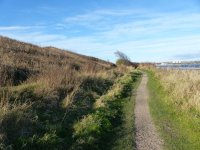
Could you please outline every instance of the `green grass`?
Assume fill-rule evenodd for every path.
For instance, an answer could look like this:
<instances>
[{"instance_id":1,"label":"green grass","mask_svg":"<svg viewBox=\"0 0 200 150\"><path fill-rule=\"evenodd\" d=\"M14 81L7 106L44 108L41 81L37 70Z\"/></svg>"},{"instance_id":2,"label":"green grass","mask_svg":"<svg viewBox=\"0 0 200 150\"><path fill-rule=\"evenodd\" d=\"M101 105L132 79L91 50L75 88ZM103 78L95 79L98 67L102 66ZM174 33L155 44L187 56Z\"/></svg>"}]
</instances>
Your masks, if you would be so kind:
<instances>
[{"instance_id":1,"label":"green grass","mask_svg":"<svg viewBox=\"0 0 200 150\"><path fill-rule=\"evenodd\" d=\"M0 124L0 131L4 136L6 140L0 140L0 149L4 149L8 148L17 150L18 149L43 149L41 150L50 149L70 149L72 143L74 142L72 137L73 133L73 124L79 120L85 115L92 113L93 108L93 104L95 100L105 93L112 85L114 81L96 76L89 76L85 78L84 77L84 81L77 91L75 95L70 99L73 105L69 108L65 108L62 106L62 102L66 97L65 93L62 92L68 92L64 87L60 86L60 88L52 89L52 93L48 92L38 93L37 88L41 85L35 84L26 84L9 88L9 94L7 110L1 109L0 118L2 120Z\"/></svg>"},{"instance_id":2,"label":"green grass","mask_svg":"<svg viewBox=\"0 0 200 150\"><path fill-rule=\"evenodd\" d=\"M122 122L120 126L118 127L118 131L116 135L116 139L113 145L113 150L131 150L135 149L136 146L135 141L135 123L134 125L135 119L134 114L135 102L135 98L136 90L140 82L140 74L139 74L134 77L135 79L136 77L137 81L133 83L132 87L133 89L131 97L129 97L126 99L124 105L123 103L123 107L122 114L123 112Z\"/></svg>"},{"instance_id":3,"label":"green grass","mask_svg":"<svg viewBox=\"0 0 200 150\"><path fill-rule=\"evenodd\" d=\"M134 147L134 106L134 99L130 99L132 92L132 88L136 86L136 81L137 83L140 73L136 72L131 73L126 75L120 78L108 92L108 93L104 95L99 99L100 103L95 107L94 111L79 121L74 125L74 136L75 142L71 149L90 149L97 150L102 149L106 150L115 149L126 149L127 144L129 145L129 149L133 149Z\"/></svg>"},{"instance_id":4,"label":"green grass","mask_svg":"<svg viewBox=\"0 0 200 150\"><path fill-rule=\"evenodd\" d=\"M150 109L151 113L156 124L165 142L164 147L165 149L170 150L196 150L200 149L200 117L190 112L185 111L185 112L181 111L178 107L172 104L169 99L169 95L170 93L165 92L163 88L158 79L156 79L153 72L149 71L148 72L149 78L148 87L150 91L150 102L149 100Z\"/></svg>"},{"instance_id":5,"label":"green grass","mask_svg":"<svg viewBox=\"0 0 200 150\"><path fill-rule=\"evenodd\" d=\"M97 76L84 78L84 81L75 93L70 99L73 102L66 108L62 106L62 103L65 99L67 94L63 91L67 92L68 88L60 86L60 88L51 89L52 92L41 92L36 88L40 88L40 84L24 84L10 88L10 94L8 100L9 104L6 111L2 109L4 116L0 115L2 120L0 128L3 136L5 137L2 141L0 138L0 149L43 149L41 150L50 149L67 149L71 150L84 149L102 149L106 150L115 149L133 149L134 145L134 98L131 100L132 91L137 85L140 74L137 70L130 73L125 73L124 75L117 76L113 79L107 78L105 79Z\"/></svg>"}]
</instances>

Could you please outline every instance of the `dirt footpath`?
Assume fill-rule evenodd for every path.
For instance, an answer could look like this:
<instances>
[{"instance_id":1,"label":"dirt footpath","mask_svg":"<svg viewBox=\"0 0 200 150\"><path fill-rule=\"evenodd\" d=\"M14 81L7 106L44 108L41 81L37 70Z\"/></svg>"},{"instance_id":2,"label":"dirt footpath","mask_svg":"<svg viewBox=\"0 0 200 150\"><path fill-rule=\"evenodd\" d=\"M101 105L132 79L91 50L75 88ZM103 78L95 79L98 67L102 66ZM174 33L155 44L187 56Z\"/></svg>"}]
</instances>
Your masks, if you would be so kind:
<instances>
[{"instance_id":1,"label":"dirt footpath","mask_svg":"<svg viewBox=\"0 0 200 150\"><path fill-rule=\"evenodd\" d=\"M147 84L148 78L146 74L144 74L142 78L142 80L137 91L136 100L135 113L135 117L136 135L136 149L139 150L162 150L162 145L163 141L160 138L156 130L149 112L148 99L149 95L148 93Z\"/></svg>"}]
</instances>

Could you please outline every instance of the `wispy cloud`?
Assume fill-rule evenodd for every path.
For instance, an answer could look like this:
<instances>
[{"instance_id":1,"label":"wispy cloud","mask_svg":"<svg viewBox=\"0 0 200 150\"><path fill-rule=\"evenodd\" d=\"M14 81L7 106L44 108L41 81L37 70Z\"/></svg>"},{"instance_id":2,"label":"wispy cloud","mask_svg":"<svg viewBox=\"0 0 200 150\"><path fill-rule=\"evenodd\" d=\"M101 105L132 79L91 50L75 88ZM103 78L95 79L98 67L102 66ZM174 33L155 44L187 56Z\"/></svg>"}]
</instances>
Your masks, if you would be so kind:
<instances>
[{"instance_id":1,"label":"wispy cloud","mask_svg":"<svg viewBox=\"0 0 200 150\"><path fill-rule=\"evenodd\" d=\"M79 26L95 30L100 30L100 31L104 30L108 30L112 29L113 25L120 23L126 22L125 19L134 15L134 16L141 17L139 16L145 12L141 10L110 10L106 9L104 10L97 10L90 12L88 12L81 14L65 18L65 19L62 21L68 25L76 26L79 25Z\"/></svg>"},{"instance_id":2,"label":"wispy cloud","mask_svg":"<svg viewBox=\"0 0 200 150\"><path fill-rule=\"evenodd\" d=\"M64 21L68 23L86 22L91 22L96 21L103 20L107 18L112 17L128 16L134 14L138 14L142 12L143 11L137 10L94 10L96 11L85 13L86 14L81 14L70 17L65 18Z\"/></svg>"},{"instance_id":3,"label":"wispy cloud","mask_svg":"<svg viewBox=\"0 0 200 150\"><path fill-rule=\"evenodd\" d=\"M200 14L198 13L178 12L180 13L161 13L149 12L142 10L98 10L91 12L74 16L65 18L63 22L73 24L77 24L85 26L92 24L93 24L94 27L99 24L100 24L101 26L102 22L107 23L102 25L109 27L108 29L115 27L117 30L117 27L124 28L136 27L136 29L144 27L146 28L150 27L151 29L152 27L160 29L173 28L181 27L182 28L186 27L189 25L192 27L198 27L200 22L196 21L200 19Z\"/></svg>"},{"instance_id":4,"label":"wispy cloud","mask_svg":"<svg viewBox=\"0 0 200 150\"><path fill-rule=\"evenodd\" d=\"M30 30L43 28L45 26L40 26L36 25L38 26L0 26L0 31L17 31Z\"/></svg>"},{"instance_id":5,"label":"wispy cloud","mask_svg":"<svg viewBox=\"0 0 200 150\"><path fill-rule=\"evenodd\" d=\"M1 26L0 29L0 31L10 31L23 30L29 29L32 27L22 26Z\"/></svg>"},{"instance_id":6,"label":"wispy cloud","mask_svg":"<svg viewBox=\"0 0 200 150\"><path fill-rule=\"evenodd\" d=\"M194 28L199 29L200 29L200 22L196 21L200 19L200 14L171 14L170 16L166 14L158 14L160 15L155 15L141 19L132 20L128 22L123 23L123 22L113 25L111 30L110 30L103 32L102 36L107 37L113 38L120 37L123 35L125 36L138 37L140 36L145 38L145 36L153 35L152 36L153 39L155 35L156 36L165 35L170 34L172 37L177 36L176 32L186 33L188 31L194 30ZM184 16L184 19L181 17ZM159 35L159 33L163 33L161 34Z\"/></svg>"},{"instance_id":7,"label":"wispy cloud","mask_svg":"<svg viewBox=\"0 0 200 150\"><path fill-rule=\"evenodd\" d=\"M110 58L110 54L117 50L121 50L125 52L136 60L138 61L145 60L153 61L154 60L172 59L179 58L175 56L186 56L190 50L193 54L197 54L200 50L200 21L200 13L194 12L159 13L152 12L141 10L95 10L95 11L69 17L66 18L50 26L46 25L42 28L38 26L16 26L0 27L0 34L6 35L18 39L40 44L44 46L51 45L66 49L70 49L84 54L97 56L105 59ZM56 33L51 29L60 29L63 33ZM68 35L70 32L77 33L81 33L77 35ZM45 32L47 30L53 32Z\"/></svg>"}]
</instances>

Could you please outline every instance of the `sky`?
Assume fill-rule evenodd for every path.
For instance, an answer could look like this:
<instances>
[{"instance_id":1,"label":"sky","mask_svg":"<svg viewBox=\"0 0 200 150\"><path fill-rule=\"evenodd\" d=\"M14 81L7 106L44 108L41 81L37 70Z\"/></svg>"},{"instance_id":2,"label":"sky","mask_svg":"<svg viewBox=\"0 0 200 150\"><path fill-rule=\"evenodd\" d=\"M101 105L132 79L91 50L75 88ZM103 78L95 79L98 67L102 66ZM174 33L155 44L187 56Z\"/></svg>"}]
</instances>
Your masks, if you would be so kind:
<instances>
[{"instance_id":1,"label":"sky","mask_svg":"<svg viewBox=\"0 0 200 150\"><path fill-rule=\"evenodd\" d=\"M95 57L113 62L116 60L115 51L120 51L129 56L132 61L141 62L157 62L181 60L200 60L200 0L0 0L0 35L35 44L42 46L52 46Z\"/></svg>"}]
</instances>

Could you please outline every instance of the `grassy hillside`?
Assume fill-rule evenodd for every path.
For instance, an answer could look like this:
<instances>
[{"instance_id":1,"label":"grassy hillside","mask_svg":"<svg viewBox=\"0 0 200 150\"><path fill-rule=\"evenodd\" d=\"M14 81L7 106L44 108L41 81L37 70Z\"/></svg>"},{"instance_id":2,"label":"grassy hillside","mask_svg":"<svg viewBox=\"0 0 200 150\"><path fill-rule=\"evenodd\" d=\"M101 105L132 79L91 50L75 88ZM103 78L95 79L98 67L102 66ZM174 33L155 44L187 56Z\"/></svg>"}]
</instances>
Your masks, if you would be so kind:
<instances>
[{"instance_id":1,"label":"grassy hillside","mask_svg":"<svg viewBox=\"0 0 200 150\"><path fill-rule=\"evenodd\" d=\"M114 64L95 58L81 55L51 47L44 48L3 37L0 37L0 100L0 149L77 149L85 149L85 146L93 147L99 150L98 142L100 145L99 139L105 135L102 136L100 130L104 133L111 133L112 129L114 116L117 118L121 115L119 110L121 102L119 98L124 99L129 85L136 81L136 77L129 74L132 68L117 68ZM88 121L97 119L103 126L93 125ZM117 102L109 103L110 99L117 99ZM84 119L89 126L84 126ZM108 127L110 132L106 132ZM109 117L107 112L111 113ZM126 81L131 81L130 83ZM104 97L106 101L104 102Z\"/></svg>"},{"instance_id":2,"label":"grassy hillside","mask_svg":"<svg viewBox=\"0 0 200 150\"><path fill-rule=\"evenodd\" d=\"M92 57L85 56L68 51L59 49L52 47L41 47L34 45L14 40L4 37L0 37L0 75L1 77L0 82L0 86L11 85L16 85L25 80L32 75L36 75L39 73L45 73L50 70L55 72L60 69L69 71L70 70L83 70L87 72L95 71L104 69L108 69L113 68L114 64Z\"/></svg>"}]
</instances>

